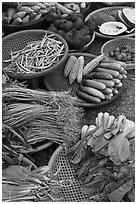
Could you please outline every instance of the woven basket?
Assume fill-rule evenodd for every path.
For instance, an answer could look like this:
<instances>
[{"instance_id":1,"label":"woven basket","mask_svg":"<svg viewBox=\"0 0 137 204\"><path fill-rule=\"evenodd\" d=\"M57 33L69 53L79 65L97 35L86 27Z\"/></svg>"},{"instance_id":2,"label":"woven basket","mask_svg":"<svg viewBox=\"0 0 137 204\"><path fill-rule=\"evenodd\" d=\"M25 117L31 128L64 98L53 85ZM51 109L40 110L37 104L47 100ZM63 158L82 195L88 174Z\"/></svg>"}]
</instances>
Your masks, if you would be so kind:
<instances>
[{"instance_id":1,"label":"woven basket","mask_svg":"<svg viewBox=\"0 0 137 204\"><path fill-rule=\"evenodd\" d=\"M125 8L130 8L132 7L123 6L125 7L121 6L117 6L119 7L107 7L99 9L96 10L92 12L86 17L85 21L86 21L91 18L96 14L105 14L112 15L110 14L114 11L118 11L121 10L121 11ZM118 36L114 36L104 35L100 33L98 32L100 31L95 31L96 36L101 37L99 38L113 39L117 37ZM133 37L135 36L135 32L133 33L132 33L125 35L121 35L121 37Z\"/></svg>"},{"instance_id":2,"label":"woven basket","mask_svg":"<svg viewBox=\"0 0 137 204\"><path fill-rule=\"evenodd\" d=\"M58 179L61 180L70 180L72 181L72 185L69 187L64 187L60 189L59 193L59 197L61 197L63 198L63 202L81 202L88 201L88 196L82 192L81 185L82 187L82 183L80 180L76 180L75 175L75 171L71 165L68 158L65 154L65 151L63 147L61 146L59 146L55 151L51 157L49 161L48 165L52 173L56 173L60 168L60 170L58 174Z\"/></svg>"},{"instance_id":3,"label":"woven basket","mask_svg":"<svg viewBox=\"0 0 137 204\"><path fill-rule=\"evenodd\" d=\"M39 19L34 21L35 22L30 22L27 24L16 25L12 24L7 24L2 22L2 26L3 30L7 32L8 34L16 32L23 30L36 29L42 29L43 25L46 30L50 25L51 24L48 20L47 22L46 16L47 15L43 16ZM18 4L18 2L3 2L2 5L2 11L7 11L9 7L12 7L17 8Z\"/></svg>"},{"instance_id":4,"label":"woven basket","mask_svg":"<svg viewBox=\"0 0 137 204\"><path fill-rule=\"evenodd\" d=\"M55 92L62 91L70 91L70 94L75 97L76 96L76 92L79 86L79 85L76 81L72 84L70 86L69 81L69 79L64 77L64 67L63 66L55 70L50 74L46 75L43 79L43 83L46 89L50 91L57 91ZM76 104L77 105L84 107L96 107L105 105L111 102L116 99L120 92L118 94L113 96L111 100L103 101L101 103L95 104L87 103L85 102L77 101ZM72 55L79 57L80 56L84 56L85 60L85 64L86 64L91 60L95 58L96 56L91 54L85 53L70 53L69 52L68 57Z\"/></svg>"},{"instance_id":5,"label":"woven basket","mask_svg":"<svg viewBox=\"0 0 137 204\"><path fill-rule=\"evenodd\" d=\"M107 57L114 60L116 59L114 57L110 57L109 55L109 51L112 50L113 50L118 47L125 46L123 45L135 46L135 39L133 38L125 38L125 37L123 38L119 37L121 38L117 38L109 41L104 44L101 49L101 53L105 55ZM129 69L133 69L135 68L135 64L134 63L132 64L126 64L126 68L127 70Z\"/></svg>"},{"instance_id":6,"label":"woven basket","mask_svg":"<svg viewBox=\"0 0 137 204\"><path fill-rule=\"evenodd\" d=\"M41 40L46 31L49 34L53 34L53 32L42 30L24 30L26 31L22 31L14 33L7 36L2 39L2 56L3 60L5 59L9 59L9 55L11 51L17 51L22 49L29 43L33 41L36 41ZM68 53L68 45L64 38L59 35L55 33L54 32L54 36L59 40L63 42L65 48L64 53L64 54L58 63L41 72L26 74L18 73L8 74L11 78L15 78L23 80L38 78L39 77L44 76L48 73L50 73L54 70L64 65L66 61ZM3 68L8 65L7 63L3 63Z\"/></svg>"}]
</instances>

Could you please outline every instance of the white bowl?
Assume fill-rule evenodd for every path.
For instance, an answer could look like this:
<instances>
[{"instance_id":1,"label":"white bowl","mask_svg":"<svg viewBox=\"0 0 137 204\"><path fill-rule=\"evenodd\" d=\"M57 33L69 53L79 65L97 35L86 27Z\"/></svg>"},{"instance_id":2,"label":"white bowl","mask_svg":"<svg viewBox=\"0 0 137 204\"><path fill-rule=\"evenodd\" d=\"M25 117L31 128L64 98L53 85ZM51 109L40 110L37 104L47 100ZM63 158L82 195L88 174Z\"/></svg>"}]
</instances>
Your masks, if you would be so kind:
<instances>
[{"instance_id":1,"label":"white bowl","mask_svg":"<svg viewBox=\"0 0 137 204\"><path fill-rule=\"evenodd\" d=\"M122 16L124 20L129 26L134 27L135 25L135 9L133 8L129 9L131 8L126 8L122 10Z\"/></svg>"},{"instance_id":2,"label":"white bowl","mask_svg":"<svg viewBox=\"0 0 137 204\"><path fill-rule=\"evenodd\" d=\"M115 36L125 32L127 29L127 27L121 22L105 22L107 23L103 23L99 28L99 30L102 34Z\"/></svg>"}]
</instances>

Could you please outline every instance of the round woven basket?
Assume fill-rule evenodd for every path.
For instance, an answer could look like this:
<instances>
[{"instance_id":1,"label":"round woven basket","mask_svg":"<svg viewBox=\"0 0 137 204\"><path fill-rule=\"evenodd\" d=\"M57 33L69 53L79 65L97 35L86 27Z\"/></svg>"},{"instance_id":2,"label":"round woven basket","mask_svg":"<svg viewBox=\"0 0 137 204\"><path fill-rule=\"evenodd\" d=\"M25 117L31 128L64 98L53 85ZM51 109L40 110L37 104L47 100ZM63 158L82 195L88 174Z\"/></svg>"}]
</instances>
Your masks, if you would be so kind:
<instances>
[{"instance_id":1,"label":"round woven basket","mask_svg":"<svg viewBox=\"0 0 137 204\"><path fill-rule=\"evenodd\" d=\"M64 67L63 66L55 70L50 74L48 74L44 77L43 78L43 83L46 89L50 91L57 91L55 92L62 91L70 91L70 94L75 97L76 95L77 90L79 87L79 85L75 80L74 83L70 85L68 77L64 77ZM103 102L97 104L93 104L86 102L81 102L81 100L77 100L75 103L76 105L84 107L96 107L105 105L111 102L116 99L120 92L120 89L118 94L113 96L112 99L104 101L101 101ZM70 53L69 52L68 57L72 55L77 56L75 57L84 56L85 60L85 64L86 64L91 60L95 58L96 56L91 54L85 53Z\"/></svg>"},{"instance_id":2,"label":"round woven basket","mask_svg":"<svg viewBox=\"0 0 137 204\"><path fill-rule=\"evenodd\" d=\"M68 45L64 38L57 34L49 31L43 30L24 30L26 31L22 31L11 34L7 36L2 39L2 59L5 60L9 59L9 55L12 50L12 52L17 51L23 49L27 44L33 41L36 41L41 40L41 39L45 34L47 31L47 34L54 34L55 38L63 42L64 46L64 53L59 62L56 64L43 71L34 73L27 74L21 73L8 73L8 75L12 78L14 78L24 80L37 78L43 76L44 76L48 73L50 73L54 70L63 66L63 68L66 61L68 53ZM8 64L6 63L4 63L2 64L3 68L7 66Z\"/></svg>"},{"instance_id":3,"label":"round woven basket","mask_svg":"<svg viewBox=\"0 0 137 204\"><path fill-rule=\"evenodd\" d=\"M96 10L92 12L86 17L85 21L86 21L91 18L96 14L103 14L112 15L110 14L115 11L117 12L117 16L118 14L119 9L121 11L125 8L130 8L132 7L123 6L119 6L117 7L107 7L99 9ZM100 31L95 31L96 36L101 37L99 38L113 39L117 37L117 36L104 35L99 32ZM119 37L131 37L135 36L135 32L131 33L126 35L124 34Z\"/></svg>"},{"instance_id":4,"label":"round woven basket","mask_svg":"<svg viewBox=\"0 0 137 204\"><path fill-rule=\"evenodd\" d=\"M128 45L132 47L135 46L135 39L133 38L127 38L123 37L122 39L121 37L119 38L113 39L107 42L103 45L101 49L101 53L105 55L107 57L113 60L115 60L115 58L114 57L110 57L109 52L111 51L109 50L114 50L115 48L123 46ZM132 64L126 64L126 69L133 69L135 68L135 64L134 63Z\"/></svg>"},{"instance_id":5,"label":"round woven basket","mask_svg":"<svg viewBox=\"0 0 137 204\"><path fill-rule=\"evenodd\" d=\"M81 181L76 179L75 176L75 171L73 167L71 165L69 161L69 158L65 155L65 151L63 147L61 146L59 146L55 151L51 157L49 161L48 165L50 169L53 174L57 172L59 169L58 178L60 180L70 180L72 183L73 184L69 187L64 187L60 189L59 193L59 197L61 197L63 198L63 202L81 202L88 201L88 197L87 195L83 193L82 188L81 190L82 183Z\"/></svg>"},{"instance_id":6,"label":"round woven basket","mask_svg":"<svg viewBox=\"0 0 137 204\"><path fill-rule=\"evenodd\" d=\"M29 22L28 24L24 24L18 25L3 23L2 21L2 27L5 33L6 32L8 34L24 30L35 29L42 29L43 26L46 30L50 25L51 24L48 20L47 22L46 16L43 16L39 19L34 21L35 22ZM2 7L2 11L8 11L6 10L10 7L16 8L18 5L18 3L16 2L3 2Z\"/></svg>"}]
</instances>

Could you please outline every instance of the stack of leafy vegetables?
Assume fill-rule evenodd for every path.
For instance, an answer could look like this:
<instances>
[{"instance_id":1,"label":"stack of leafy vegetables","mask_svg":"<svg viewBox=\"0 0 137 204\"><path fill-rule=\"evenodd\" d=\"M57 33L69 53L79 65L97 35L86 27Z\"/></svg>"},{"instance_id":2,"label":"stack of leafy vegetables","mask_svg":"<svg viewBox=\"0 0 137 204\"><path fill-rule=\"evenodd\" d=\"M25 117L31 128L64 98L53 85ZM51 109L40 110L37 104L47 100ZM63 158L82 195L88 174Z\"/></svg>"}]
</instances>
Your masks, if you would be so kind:
<instances>
[{"instance_id":1,"label":"stack of leafy vegetables","mask_svg":"<svg viewBox=\"0 0 137 204\"><path fill-rule=\"evenodd\" d=\"M134 186L135 178L135 123L129 120L123 115L121 115L116 118L112 115L106 112L104 113L100 112L96 119L96 125L84 125L82 129L81 140L78 141L76 145L72 147L68 150L68 154L71 160L71 162L74 166L76 170L76 174L77 178L83 182L83 190L88 196L91 201L117 202L127 201L134 201L134 196L135 190Z\"/></svg>"},{"instance_id":2,"label":"stack of leafy vegetables","mask_svg":"<svg viewBox=\"0 0 137 204\"><path fill-rule=\"evenodd\" d=\"M2 200L5 201L15 202L28 201L34 202L37 201L45 201L49 202L54 201L60 201L64 198L59 198L58 194L58 190L63 187L67 187L71 185L71 181L59 180L56 179L56 175L58 174L59 170L53 175L51 173L48 166L42 166L38 168L32 170L31 167L32 166L28 167L13 165L9 166L9 167L2 170Z\"/></svg>"}]
</instances>

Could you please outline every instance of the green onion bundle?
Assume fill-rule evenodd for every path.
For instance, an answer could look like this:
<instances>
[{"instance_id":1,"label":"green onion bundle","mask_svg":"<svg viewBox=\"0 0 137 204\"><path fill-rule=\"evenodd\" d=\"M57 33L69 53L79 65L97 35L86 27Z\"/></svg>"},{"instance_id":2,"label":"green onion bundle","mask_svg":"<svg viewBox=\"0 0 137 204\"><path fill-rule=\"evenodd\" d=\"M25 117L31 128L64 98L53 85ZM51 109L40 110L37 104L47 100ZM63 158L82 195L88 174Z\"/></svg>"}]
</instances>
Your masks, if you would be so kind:
<instances>
[{"instance_id":1,"label":"green onion bundle","mask_svg":"<svg viewBox=\"0 0 137 204\"><path fill-rule=\"evenodd\" d=\"M70 96L69 92L51 92L31 90L31 89L21 87L17 85L11 85L10 87L6 87L3 91L2 98L3 96L3 124L11 130L11 129L17 132L16 136L22 137L28 144L32 145L38 142L47 141L51 141L59 144L66 143L71 143L76 142L80 134L81 130L81 120L83 116L83 111L78 107L73 105L74 98Z\"/></svg>"}]
</instances>

